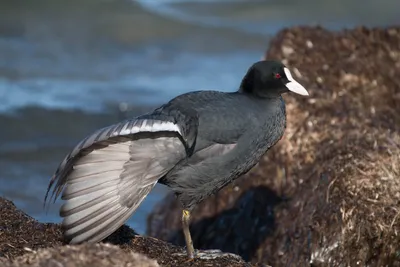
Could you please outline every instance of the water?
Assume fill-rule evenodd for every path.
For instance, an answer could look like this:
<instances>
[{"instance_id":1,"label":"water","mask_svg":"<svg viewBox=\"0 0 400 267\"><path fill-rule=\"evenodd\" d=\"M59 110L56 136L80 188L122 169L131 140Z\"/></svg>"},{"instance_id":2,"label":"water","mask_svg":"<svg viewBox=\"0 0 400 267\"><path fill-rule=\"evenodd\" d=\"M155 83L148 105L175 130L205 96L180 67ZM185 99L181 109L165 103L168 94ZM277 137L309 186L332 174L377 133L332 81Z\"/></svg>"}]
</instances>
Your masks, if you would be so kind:
<instances>
[{"instance_id":1,"label":"water","mask_svg":"<svg viewBox=\"0 0 400 267\"><path fill-rule=\"evenodd\" d=\"M140 1L106 0L34 0L0 0L0 195L13 200L17 206L40 221L60 222L57 211L61 202L56 202L46 214L42 207L43 198L49 179L62 159L82 137L98 128L147 111L181 93L202 89L235 90L248 66L261 58L271 36L281 28L299 24L312 25L319 23L334 30L357 25L378 26L398 24L400 3L396 0L377 1L351 0L320 1L316 0L254 1L208 1L144 0ZM153 207L168 191L164 186L157 186L128 223L140 233L145 233L146 217ZM129 112L120 111L127 107Z\"/></svg>"}]
</instances>

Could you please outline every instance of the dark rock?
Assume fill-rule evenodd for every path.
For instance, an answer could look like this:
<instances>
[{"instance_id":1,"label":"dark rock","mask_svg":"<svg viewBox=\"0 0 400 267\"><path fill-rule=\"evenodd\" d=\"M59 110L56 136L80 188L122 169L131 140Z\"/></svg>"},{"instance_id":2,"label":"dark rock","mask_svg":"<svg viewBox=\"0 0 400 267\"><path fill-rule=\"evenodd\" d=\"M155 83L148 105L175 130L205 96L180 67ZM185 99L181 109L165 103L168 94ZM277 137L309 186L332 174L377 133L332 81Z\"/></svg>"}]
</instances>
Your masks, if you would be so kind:
<instances>
[{"instance_id":1,"label":"dark rock","mask_svg":"<svg viewBox=\"0 0 400 267\"><path fill-rule=\"evenodd\" d=\"M282 60L292 69L295 77L309 89L311 95L307 98L285 94L288 118L287 129L282 139L249 174L223 189L215 196L203 202L194 212L191 228L195 246L202 248L215 248L236 253L254 262L275 266L400 266L400 213L399 209L400 197L400 28L375 29L359 28L337 32L331 32L319 27L297 27L281 31L271 42L266 58ZM180 228L181 208L173 196L169 196L155 208L148 222L148 234L178 244L183 244ZM268 193L257 194L266 188ZM245 203L242 207L248 211L241 209L239 203Z\"/></svg>"},{"instance_id":2,"label":"dark rock","mask_svg":"<svg viewBox=\"0 0 400 267\"><path fill-rule=\"evenodd\" d=\"M193 233L193 237L201 246L195 248L199 249L206 248L224 248L224 251L239 254L246 260L250 260L252 256L256 251L265 238L273 232L275 227L274 210L275 206L279 204L281 200L275 193L266 187L260 186L248 190L240 197L232 208L224 211L216 217L209 217L192 224L191 228L196 230ZM181 244L185 243L182 231L179 230L170 234L175 237L174 242ZM242 218L248 218L244 221Z\"/></svg>"},{"instance_id":3,"label":"dark rock","mask_svg":"<svg viewBox=\"0 0 400 267\"><path fill-rule=\"evenodd\" d=\"M150 237L139 237L129 226L123 226L101 244L87 244L71 246L66 246L63 241L60 225L54 224L43 224L36 221L16 208L13 203L0 197L0 266L10 267L35 266L44 266L48 267L59 266L129 266L219 266L232 266L236 267L251 266L243 261L231 256L224 257L213 260L206 260L196 259L189 262L185 256L176 256L175 253L183 253L184 249Z\"/></svg>"}]
</instances>

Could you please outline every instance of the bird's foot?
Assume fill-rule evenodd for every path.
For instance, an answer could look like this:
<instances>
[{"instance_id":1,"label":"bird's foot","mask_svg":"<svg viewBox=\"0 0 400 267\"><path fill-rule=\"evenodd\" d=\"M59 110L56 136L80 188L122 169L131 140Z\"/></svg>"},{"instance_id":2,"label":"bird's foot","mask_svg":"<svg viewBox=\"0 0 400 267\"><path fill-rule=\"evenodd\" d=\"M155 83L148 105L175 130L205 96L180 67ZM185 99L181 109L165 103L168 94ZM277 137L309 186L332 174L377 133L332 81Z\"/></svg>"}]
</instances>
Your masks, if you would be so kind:
<instances>
[{"instance_id":1,"label":"bird's foot","mask_svg":"<svg viewBox=\"0 0 400 267\"><path fill-rule=\"evenodd\" d=\"M212 249L214 250L197 250L195 256L197 258L204 259L202 260L207 260L219 258L224 257L231 257L236 258L241 261L241 257L235 254L231 253L221 252L223 251L216 249Z\"/></svg>"},{"instance_id":2,"label":"bird's foot","mask_svg":"<svg viewBox=\"0 0 400 267\"><path fill-rule=\"evenodd\" d=\"M195 259L210 260L219 258L224 257L231 257L235 258L239 260L242 260L240 256L237 255L232 253L228 253L222 252L223 251L216 249L212 249L214 250L195 250L194 257L195 258L188 258L188 261L191 261ZM183 253L178 253L172 254L176 256L188 257L188 254L185 252L181 252Z\"/></svg>"}]
</instances>

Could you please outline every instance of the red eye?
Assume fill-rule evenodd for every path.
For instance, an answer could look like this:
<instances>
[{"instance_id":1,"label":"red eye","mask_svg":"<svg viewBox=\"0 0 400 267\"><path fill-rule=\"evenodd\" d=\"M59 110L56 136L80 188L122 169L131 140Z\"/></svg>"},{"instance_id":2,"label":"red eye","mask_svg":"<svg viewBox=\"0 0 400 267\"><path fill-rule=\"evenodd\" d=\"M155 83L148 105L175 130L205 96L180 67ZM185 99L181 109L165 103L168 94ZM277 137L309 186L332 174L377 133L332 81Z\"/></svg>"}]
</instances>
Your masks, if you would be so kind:
<instances>
[{"instance_id":1,"label":"red eye","mask_svg":"<svg viewBox=\"0 0 400 267\"><path fill-rule=\"evenodd\" d=\"M276 73L275 76L276 79L280 79L281 77L282 76L278 73Z\"/></svg>"}]
</instances>

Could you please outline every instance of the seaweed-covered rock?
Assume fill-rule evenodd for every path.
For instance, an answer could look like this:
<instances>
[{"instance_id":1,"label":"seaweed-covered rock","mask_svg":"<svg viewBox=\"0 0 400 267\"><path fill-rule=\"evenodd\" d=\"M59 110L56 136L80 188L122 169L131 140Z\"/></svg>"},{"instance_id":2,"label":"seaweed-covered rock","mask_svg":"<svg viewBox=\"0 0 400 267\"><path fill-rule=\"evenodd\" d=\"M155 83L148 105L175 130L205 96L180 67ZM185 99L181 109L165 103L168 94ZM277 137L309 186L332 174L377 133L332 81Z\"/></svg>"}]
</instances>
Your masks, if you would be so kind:
<instances>
[{"instance_id":1,"label":"seaweed-covered rock","mask_svg":"<svg viewBox=\"0 0 400 267\"><path fill-rule=\"evenodd\" d=\"M62 234L59 226L55 224L43 224L38 222L34 219L16 208L14 204L10 201L0 197L0 257L4 257L11 259L21 255L29 251L36 250L40 248L51 247L57 246L62 244Z\"/></svg>"},{"instance_id":2,"label":"seaweed-covered rock","mask_svg":"<svg viewBox=\"0 0 400 267\"><path fill-rule=\"evenodd\" d=\"M228 256L210 260L195 259L189 262L185 254L185 250L154 238L138 236L129 226L123 226L103 242L99 244L65 245L62 237L60 225L56 224L42 224L17 209L12 202L0 197L0 266L13 267L39 266L43 267L70 266L133 266L153 267L160 266L231 266L235 267L252 266L233 256Z\"/></svg>"},{"instance_id":3,"label":"seaweed-covered rock","mask_svg":"<svg viewBox=\"0 0 400 267\"><path fill-rule=\"evenodd\" d=\"M117 246L108 244L83 244L85 245L65 246L43 249L41 249L33 253L28 253L14 259L14 261L5 262L0 266L9 267L14 267L45 266L52 267L63 266L67 267L102 266L120 266L143 267L160 267L156 260L152 260L145 256L137 253L129 252L124 251Z\"/></svg>"},{"instance_id":4,"label":"seaweed-covered rock","mask_svg":"<svg viewBox=\"0 0 400 267\"><path fill-rule=\"evenodd\" d=\"M304 98L288 94L284 96L287 104L287 130L281 141L269 151L259 165L248 174L222 190L215 196L203 202L194 212L191 227L195 247L200 248L216 248L238 254L254 263L265 263L274 266L369 266L400 266L400 111L400 28L375 29L359 28L337 32L332 32L319 27L296 27L281 31L271 42L264 58L281 60L293 70L294 76L310 91L310 97ZM171 195L153 211L148 222L148 234L178 244L184 244L180 230L180 205Z\"/></svg>"}]
</instances>

